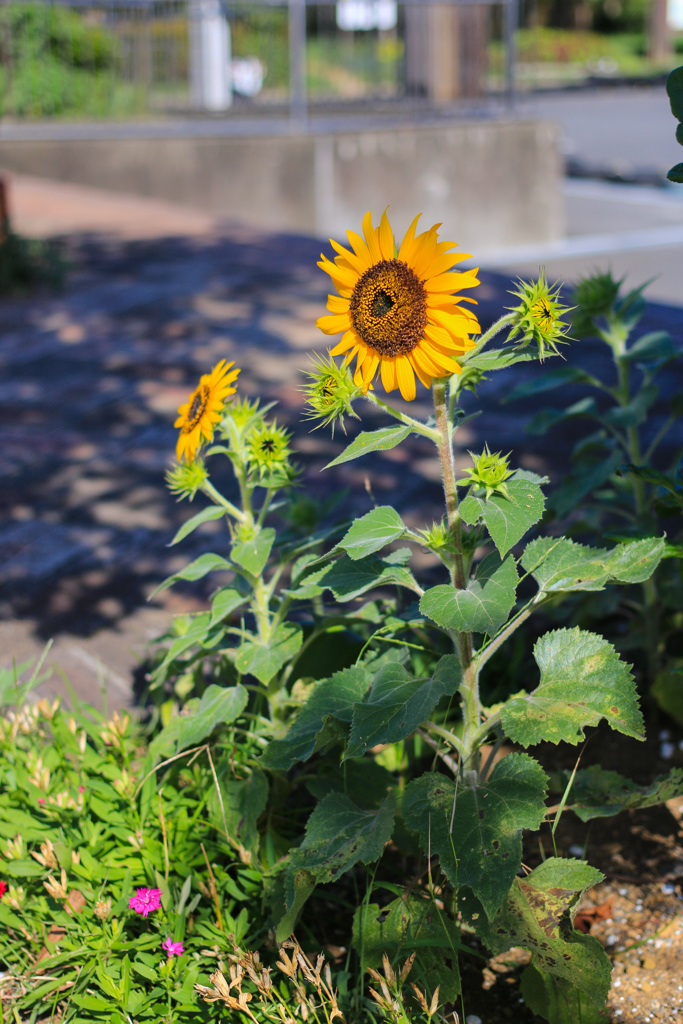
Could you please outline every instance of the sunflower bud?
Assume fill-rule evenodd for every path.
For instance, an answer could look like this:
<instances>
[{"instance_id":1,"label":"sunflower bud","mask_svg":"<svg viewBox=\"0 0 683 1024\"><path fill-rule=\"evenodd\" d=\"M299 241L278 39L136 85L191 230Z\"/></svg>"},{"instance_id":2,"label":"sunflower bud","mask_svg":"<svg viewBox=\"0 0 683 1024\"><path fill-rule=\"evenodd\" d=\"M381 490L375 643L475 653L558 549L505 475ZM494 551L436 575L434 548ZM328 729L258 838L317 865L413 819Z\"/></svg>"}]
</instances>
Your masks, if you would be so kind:
<instances>
[{"instance_id":1,"label":"sunflower bud","mask_svg":"<svg viewBox=\"0 0 683 1024\"><path fill-rule=\"evenodd\" d=\"M251 430L246 439L246 451L251 470L255 472L263 486L274 487L283 487L293 481L295 473L289 461L291 450L288 445L290 434L275 422L262 421Z\"/></svg>"},{"instance_id":2,"label":"sunflower bud","mask_svg":"<svg viewBox=\"0 0 683 1024\"><path fill-rule=\"evenodd\" d=\"M363 388L354 383L346 362L339 367L331 356L315 355L313 359L313 369L305 372L310 379L303 388L308 408L304 418L321 421L316 426L326 426L332 423L332 435L337 421L344 429L343 414L347 414L359 418L352 408L352 401L363 395Z\"/></svg>"},{"instance_id":3,"label":"sunflower bud","mask_svg":"<svg viewBox=\"0 0 683 1024\"><path fill-rule=\"evenodd\" d=\"M629 334L644 312L645 304L641 294L645 285L635 289L622 296L620 292L623 279L615 281L610 271L602 273L596 271L576 284L573 296L576 307L572 327L578 337L599 336L612 346L617 356L623 355Z\"/></svg>"},{"instance_id":4,"label":"sunflower bud","mask_svg":"<svg viewBox=\"0 0 683 1024\"><path fill-rule=\"evenodd\" d=\"M508 308L513 315L513 325L507 340L518 338L515 347L522 348L534 341L538 347L539 358L543 359L547 352L559 354L558 345L567 343L568 324L562 321L562 317L570 308L562 306L559 300L561 286L557 284L550 287L543 272L536 281L526 282L520 279L518 288L510 293L520 300L517 306Z\"/></svg>"},{"instance_id":5,"label":"sunflower bud","mask_svg":"<svg viewBox=\"0 0 683 1024\"><path fill-rule=\"evenodd\" d=\"M209 477L203 461L199 458L191 462L182 462L166 473L167 485L171 493L178 494L180 499L187 498L191 501L197 492Z\"/></svg>"},{"instance_id":6,"label":"sunflower bud","mask_svg":"<svg viewBox=\"0 0 683 1024\"><path fill-rule=\"evenodd\" d=\"M493 493L498 493L509 499L509 495L505 481L512 475L513 471L509 469L508 456L503 457L500 453L491 454L486 444L484 450L479 456L469 452L474 464L474 468L463 471L469 475L457 481L458 484L466 485L478 489L483 488L486 492L486 501L490 498Z\"/></svg>"}]
</instances>

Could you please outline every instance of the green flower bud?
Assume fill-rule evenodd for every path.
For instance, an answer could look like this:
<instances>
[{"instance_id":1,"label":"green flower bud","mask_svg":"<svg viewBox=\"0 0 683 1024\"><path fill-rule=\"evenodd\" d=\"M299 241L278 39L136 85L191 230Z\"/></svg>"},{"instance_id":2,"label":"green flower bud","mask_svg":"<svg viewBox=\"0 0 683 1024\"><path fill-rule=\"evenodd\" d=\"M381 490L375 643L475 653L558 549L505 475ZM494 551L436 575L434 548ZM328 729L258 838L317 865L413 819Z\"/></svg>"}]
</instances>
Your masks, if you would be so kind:
<instances>
[{"instance_id":1,"label":"green flower bud","mask_svg":"<svg viewBox=\"0 0 683 1024\"><path fill-rule=\"evenodd\" d=\"M291 453L289 446L290 433L276 423L264 421L255 426L246 439L246 451L251 471L257 474L262 485L272 488L285 486L293 482L296 473L289 460Z\"/></svg>"},{"instance_id":2,"label":"green flower bud","mask_svg":"<svg viewBox=\"0 0 683 1024\"><path fill-rule=\"evenodd\" d=\"M509 469L509 455L504 457L499 453L491 453L486 444L484 450L479 456L469 452L474 464L473 469L466 469L467 476L457 481L458 484L466 485L479 489L485 489L487 502L493 493L498 493L509 499L509 495L505 481L512 475L513 471Z\"/></svg>"},{"instance_id":3,"label":"green flower bud","mask_svg":"<svg viewBox=\"0 0 683 1024\"><path fill-rule=\"evenodd\" d=\"M520 279L518 288L510 293L520 300L517 306L508 308L514 317L512 328L508 336L509 342L517 337L516 347L525 347L533 341L538 347L539 358L543 359L547 352L559 354L558 345L567 343L568 324L562 321L562 316L569 311L569 307L562 306L558 298L562 287L556 283L552 288L548 285L545 274L541 273L537 281L526 282Z\"/></svg>"},{"instance_id":4,"label":"green flower bud","mask_svg":"<svg viewBox=\"0 0 683 1024\"><path fill-rule=\"evenodd\" d=\"M331 356L315 355L313 359L313 369L305 372L310 379L303 388L308 408L304 417L311 420L321 420L316 426L326 426L332 423L332 435L337 422L344 428L343 416L345 413L358 418L352 407L352 401L363 395L363 389L354 383L347 365L338 366Z\"/></svg>"},{"instance_id":5,"label":"green flower bud","mask_svg":"<svg viewBox=\"0 0 683 1024\"><path fill-rule=\"evenodd\" d=\"M184 498L192 500L197 492L208 478L208 474L201 458L191 462L182 462L166 473L167 486L171 492L179 495L179 499Z\"/></svg>"}]
</instances>

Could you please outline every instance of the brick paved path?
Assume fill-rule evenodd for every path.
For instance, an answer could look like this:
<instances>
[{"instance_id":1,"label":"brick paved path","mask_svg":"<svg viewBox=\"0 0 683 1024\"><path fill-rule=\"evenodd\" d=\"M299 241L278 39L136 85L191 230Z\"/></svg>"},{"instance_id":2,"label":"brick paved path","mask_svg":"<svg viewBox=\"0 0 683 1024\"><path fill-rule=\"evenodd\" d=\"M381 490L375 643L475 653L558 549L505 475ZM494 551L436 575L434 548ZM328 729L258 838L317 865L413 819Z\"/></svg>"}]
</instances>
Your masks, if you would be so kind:
<instances>
[{"instance_id":1,"label":"brick paved path","mask_svg":"<svg viewBox=\"0 0 683 1024\"><path fill-rule=\"evenodd\" d=\"M3 476L0 563L4 583L0 597L0 665L35 655L47 638L56 638L51 661L62 667L79 693L94 701L103 682L114 705L130 700L132 673L150 639L164 627L173 611L198 607L207 590L167 592L149 605L145 598L159 580L207 547L209 526L176 548L167 548L176 528L201 505L176 504L163 485L164 470L175 450L174 413L199 378L222 357L241 365L240 392L278 400L278 419L293 429L306 486L320 496L337 487L349 488L349 513L361 514L371 506L363 481L369 472L376 502L396 504L414 524L439 514L439 475L428 443L417 438L380 458L369 457L321 475L320 468L342 448L342 439L320 430L312 434L300 422L301 395L297 389L311 349L326 346L314 320L324 309L326 278L315 265L321 245L311 238L257 235L250 231L207 231L202 234L134 241L94 236L69 240L73 268L64 293L3 302L0 306L0 472ZM522 428L533 407L500 406L497 399L530 370L525 367L500 375L482 387L480 399L487 412L461 431L462 449L480 447L486 437L492 449L515 450L517 463L558 476L573 442L567 431L544 440L527 436ZM501 314L509 278L483 273L479 309L483 325ZM668 328L680 338L683 310L652 305L644 329ZM596 347L581 341L569 356L596 370L604 357ZM683 390L683 373L679 368L667 377L666 392ZM379 417L367 406L364 428L382 425ZM427 413L428 403L414 402L415 413ZM62 688L55 675L46 690ZM221 480L229 495L232 482Z\"/></svg>"}]
</instances>

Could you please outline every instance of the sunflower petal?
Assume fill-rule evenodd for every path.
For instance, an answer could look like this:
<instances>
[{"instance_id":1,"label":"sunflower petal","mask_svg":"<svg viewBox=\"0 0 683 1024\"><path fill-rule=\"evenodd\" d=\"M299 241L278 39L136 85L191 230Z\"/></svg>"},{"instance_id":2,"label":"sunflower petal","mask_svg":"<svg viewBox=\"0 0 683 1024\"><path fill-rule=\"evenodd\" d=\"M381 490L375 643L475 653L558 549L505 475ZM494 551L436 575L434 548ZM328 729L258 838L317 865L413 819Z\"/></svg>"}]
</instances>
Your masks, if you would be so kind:
<instances>
[{"instance_id":1,"label":"sunflower petal","mask_svg":"<svg viewBox=\"0 0 683 1024\"><path fill-rule=\"evenodd\" d=\"M476 286L479 282L474 271L462 272L443 273L425 282L425 288L427 292L453 292L466 288Z\"/></svg>"},{"instance_id":2,"label":"sunflower petal","mask_svg":"<svg viewBox=\"0 0 683 1024\"><path fill-rule=\"evenodd\" d=\"M415 373L423 386L428 389L431 387L433 376L424 371L417 356L417 349L415 349L407 357L409 360Z\"/></svg>"},{"instance_id":3,"label":"sunflower petal","mask_svg":"<svg viewBox=\"0 0 683 1024\"><path fill-rule=\"evenodd\" d=\"M351 325L351 318L348 312L346 313L341 313L320 317L316 322L316 326L327 335L334 335L339 334L350 329Z\"/></svg>"},{"instance_id":4,"label":"sunflower petal","mask_svg":"<svg viewBox=\"0 0 683 1024\"><path fill-rule=\"evenodd\" d=\"M338 344L329 352L332 357L348 351L349 349L358 344L358 338L353 330L347 330Z\"/></svg>"},{"instance_id":5,"label":"sunflower petal","mask_svg":"<svg viewBox=\"0 0 683 1024\"><path fill-rule=\"evenodd\" d=\"M369 210L364 217L362 223L364 235L373 264L381 262L382 256L376 229L373 228L371 214Z\"/></svg>"},{"instance_id":6,"label":"sunflower petal","mask_svg":"<svg viewBox=\"0 0 683 1024\"><path fill-rule=\"evenodd\" d=\"M398 258L410 266L410 261L413 251L415 243L415 232L417 224L421 214L418 214L411 223L402 241L399 249Z\"/></svg>"},{"instance_id":7,"label":"sunflower petal","mask_svg":"<svg viewBox=\"0 0 683 1024\"><path fill-rule=\"evenodd\" d=\"M383 358L381 362L381 379L386 392L390 392L398 386L396 374L395 358Z\"/></svg>"},{"instance_id":8,"label":"sunflower petal","mask_svg":"<svg viewBox=\"0 0 683 1024\"><path fill-rule=\"evenodd\" d=\"M328 295L327 306L328 310L332 313L342 313L348 311L350 303L349 299L338 295L330 294Z\"/></svg>"},{"instance_id":9,"label":"sunflower petal","mask_svg":"<svg viewBox=\"0 0 683 1024\"><path fill-rule=\"evenodd\" d=\"M405 400L410 401L414 400L416 396L416 392L414 372L408 358L404 355L396 357L396 370L399 388L402 396Z\"/></svg>"},{"instance_id":10,"label":"sunflower petal","mask_svg":"<svg viewBox=\"0 0 683 1024\"><path fill-rule=\"evenodd\" d=\"M382 215L379 230L379 244L383 259L388 261L394 259L395 254L393 233L389 223L385 209Z\"/></svg>"},{"instance_id":11,"label":"sunflower petal","mask_svg":"<svg viewBox=\"0 0 683 1024\"><path fill-rule=\"evenodd\" d=\"M330 238L330 243L334 249L339 255L339 259L335 260L336 266L345 269L350 269L356 272L360 277L364 273L366 268L363 263L355 253L351 252Z\"/></svg>"},{"instance_id":12,"label":"sunflower petal","mask_svg":"<svg viewBox=\"0 0 683 1024\"><path fill-rule=\"evenodd\" d=\"M347 237L356 255L363 263L364 270L367 270L372 265L372 261L368 247L363 239L356 233L347 229Z\"/></svg>"}]
</instances>

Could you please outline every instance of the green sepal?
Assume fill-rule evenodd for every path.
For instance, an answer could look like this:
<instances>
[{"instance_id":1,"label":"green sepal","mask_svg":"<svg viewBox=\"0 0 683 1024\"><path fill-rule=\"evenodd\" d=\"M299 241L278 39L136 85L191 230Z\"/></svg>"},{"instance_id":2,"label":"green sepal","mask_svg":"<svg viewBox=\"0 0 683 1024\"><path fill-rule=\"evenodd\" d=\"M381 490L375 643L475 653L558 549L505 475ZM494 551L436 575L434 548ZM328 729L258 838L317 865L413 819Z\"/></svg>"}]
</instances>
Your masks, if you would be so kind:
<instances>
[{"instance_id":1,"label":"green sepal","mask_svg":"<svg viewBox=\"0 0 683 1024\"><path fill-rule=\"evenodd\" d=\"M345 759L358 757L377 744L385 744L397 742L408 736L427 720L442 697L453 695L460 686L462 675L459 662L455 655L446 655L439 660L432 677L415 678L399 663L387 663L377 672L365 701L354 705L350 736Z\"/></svg>"},{"instance_id":2,"label":"green sepal","mask_svg":"<svg viewBox=\"0 0 683 1024\"><path fill-rule=\"evenodd\" d=\"M524 878L515 878L503 906L488 926L482 921L479 929L482 939L494 955L506 951L514 945L530 949L534 966L566 980L586 994L597 1004L604 1004L609 991L611 966L603 947L596 938L573 931L573 920L580 897L587 890L602 880L603 874L583 861L549 858Z\"/></svg>"},{"instance_id":3,"label":"green sepal","mask_svg":"<svg viewBox=\"0 0 683 1024\"><path fill-rule=\"evenodd\" d=\"M419 833L423 849L439 856L441 868L453 886L469 886L491 919L498 911L521 864L522 852L522 829L537 829L544 818L547 777L538 763L527 754L513 753L496 763L487 781L473 788L461 783L457 793L453 781L443 774L427 773L407 785L402 803L402 815L407 827Z\"/></svg>"},{"instance_id":4,"label":"green sepal","mask_svg":"<svg viewBox=\"0 0 683 1024\"><path fill-rule=\"evenodd\" d=\"M477 565L474 576L469 582L465 590L460 590L448 585L439 585L427 591L420 600L420 611L447 631L487 633L492 636L507 619L515 600L516 587L519 581L515 560L510 554L502 561L497 552L491 552Z\"/></svg>"},{"instance_id":5,"label":"green sepal","mask_svg":"<svg viewBox=\"0 0 683 1024\"><path fill-rule=\"evenodd\" d=\"M513 696L501 709L502 726L507 736L514 742L526 747L542 741L577 743L583 739L585 726L595 726L604 718L613 729L640 740L644 739L644 725L630 667L621 660L611 644L596 634L574 628L556 630L546 634L537 641L533 653L541 674L539 686L532 693Z\"/></svg>"}]
</instances>

